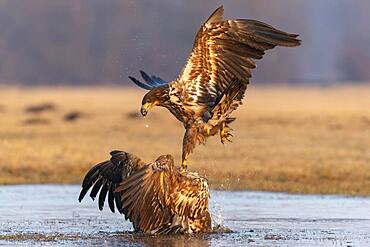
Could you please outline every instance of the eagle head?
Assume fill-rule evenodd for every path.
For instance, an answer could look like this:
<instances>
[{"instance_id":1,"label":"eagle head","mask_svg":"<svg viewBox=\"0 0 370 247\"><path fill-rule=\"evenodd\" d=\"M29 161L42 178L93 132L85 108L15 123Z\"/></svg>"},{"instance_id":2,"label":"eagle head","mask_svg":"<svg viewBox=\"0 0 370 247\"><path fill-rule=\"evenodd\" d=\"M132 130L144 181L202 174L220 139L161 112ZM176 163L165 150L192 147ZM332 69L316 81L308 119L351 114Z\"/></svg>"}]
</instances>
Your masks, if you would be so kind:
<instances>
[{"instance_id":1,"label":"eagle head","mask_svg":"<svg viewBox=\"0 0 370 247\"><path fill-rule=\"evenodd\" d=\"M156 87L152 89L147 93L145 95L143 98L142 102L141 113L143 116L146 116L149 110L153 107L158 105L159 106L165 106L166 104L169 100L169 94L168 85L166 85L162 86Z\"/></svg>"}]
</instances>

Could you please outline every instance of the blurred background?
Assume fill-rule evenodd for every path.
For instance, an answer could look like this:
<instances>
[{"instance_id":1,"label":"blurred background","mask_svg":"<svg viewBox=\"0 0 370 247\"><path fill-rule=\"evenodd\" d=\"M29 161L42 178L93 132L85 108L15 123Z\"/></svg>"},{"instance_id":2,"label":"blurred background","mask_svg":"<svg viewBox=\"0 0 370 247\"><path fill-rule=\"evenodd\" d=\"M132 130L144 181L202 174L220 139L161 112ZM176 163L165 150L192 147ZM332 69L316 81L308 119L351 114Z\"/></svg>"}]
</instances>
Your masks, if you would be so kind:
<instances>
[{"instance_id":1,"label":"blurred background","mask_svg":"<svg viewBox=\"0 0 370 247\"><path fill-rule=\"evenodd\" d=\"M0 84L41 85L67 84L80 85L105 84L128 84L127 75L137 75L139 69L144 69L152 74L156 74L167 80L173 80L182 68L191 49L196 31L218 5L224 4L226 18L248 18L262 20L286 31L300 34L304 44L298 49L275 49L259 63L260 68L254 72L255 81L259 83L312 83L326 85L336 83L362 83L370 79L370 34L369 30L370 16L370 0L312 0L308 1L300 0L235 0L223 1L209 0L201 2L194 0L186 1L160 0L105 0L66 0L60 1L38 0L0 0Z\"/></svg>"},{"instance_id":2,"label":"blurred background","mask_svg":"<svg viewBox=\"0 0 370 247\"><path fill-rule=\"evenodd\" d=\"M210 138L205 146L198 146L189 158L189 168L208 176L212 188L285 191L297 193L330 193L370 195L370 0L248 0L208 1L188 0L0 0L0 184L37 183L80 183L85 173L93 165L108 158L110 150L119 149L133 153L150 162L162 154L172 154L179 163L184 130L182 124L164 109L158 107L152 110L145 119L139 113L140 104L145 91L129 82L128 75L139 77L139 69L171 81L175 79L184 65L193 45L194 36L201 25L216 8L223 4L226 18L249 18L263 21L288 32L300 34L302 45L296 48L276 48L268 52L255 71L243 105L233 114L237 119L232 125L234 135L232 145L221 145L218 136Z\"/></svg>"},{"instance_id":3,"label":"blurred background","mask_svg":"<svg viewBox=\"0 0 370 247\"><path fill-rule=\"evenodd\" d=\"M170 246L239 245L249 244L275 246L278 240L286 246L298 243L314 246L370 246L369 227L369 199L349 196L370 196L370 0L48 0L0 0L0 245L58 245L77 244L122 246L128 244L155 246L165 242ZM252 192L231 194L212 191L210 208L221 233L224 225L233 229L233 234L215 234L198 238L157 238L132 235L119 216L110 214L107 204L105 210L109 218L89 208L97 205L85 199L85 204L77 205L78 186L67 187L63 184L81 184L86 173L96 164L109 159L111 150L122 150L140 157L144 162L151 163L160 155L172 154L176 165L180 165L184 126L164 108L154 107L145 118L140 113L142 98L147 91L129 81L128 76L140 77L139 69L169 81L177 78L191 51L196 33L203 23L220 5L224 5L226 19L247 18L265 22L284 31L301 35L302 45L294 48L277 47L267 52L263 59L258 61L242 105L231 115L237 119L232 123L232 143L221 144L219 134L207 139L206 145L198 145L188 159L188 169L207 177L211 190L248 190ZM255 191L274 191L301 194L335 194L347 197L301 196L262 194ZM54 184L45 187L38 184Z\"/></svg>"}]
</instances>

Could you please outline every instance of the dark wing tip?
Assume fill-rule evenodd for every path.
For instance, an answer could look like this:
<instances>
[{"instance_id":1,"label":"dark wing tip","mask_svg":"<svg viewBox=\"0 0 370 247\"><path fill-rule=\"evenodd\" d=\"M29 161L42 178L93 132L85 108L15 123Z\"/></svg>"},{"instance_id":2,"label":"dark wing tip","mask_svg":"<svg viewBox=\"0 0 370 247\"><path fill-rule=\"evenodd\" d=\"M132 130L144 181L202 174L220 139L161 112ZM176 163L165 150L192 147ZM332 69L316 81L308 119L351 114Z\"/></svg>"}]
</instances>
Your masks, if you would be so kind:
<instances>
[{"instance_id":1,"label":"dark wing tip","mask_svg":"<svg viewBox=\"0 0 370 247\"><path fill-rule=\"evenodd\" d=\"M291 43L292 44L287 46L295 47L296 46L300 46L302 42L302 40L298 38L299 36L299 34L293 34L287 33L288 39Z\"/></svg>"},{"instance_id":2,"label":"dark wing tip","mask_svg":"<svg viewBox=\"0 0 370 247\"><path fill-rule=\"evenodd\" d=\"M105 201L107 194L109 187L108 189L108 184L106 183L104 183L101 189L99 194L98 205L100 211L102 211L103 210Z\"/></svg>"},{"instance_id":3,"label":"dark wing tip","mask_svg":"<svg viewBox=\"0 0 370 247\"><path fill-rule=\"evenodd\" d=\"M241 36L246 36L247 40L251 42L257 42L261 42L267 45L270 45L271 47L268 46L262 49L265 50L271 49L276 46L281 46L292 47L300 45L301 41L296 38L300 35L296 34L292 34L278 29L266 23L260 21L249 19L238 19L234 22L236 22L240 29ZM254 38L251 41L251 35Z\"/></svg>"},{"instance_id":4,"label":"dark wing tip","mask_svg":"<svg viewBox=\"0 0 370 247\"><path fill-rule=\"evenodd\" d=\"M297 39L298 36L299 38L299 35L293 34L295 35L294 38L296 38L297 44L297 46L301 45L302 44L302 40L301 39Z\"/></svg>"},{"instance_id":5,"label":"dark wing tip","mask_svg":"<svg viewBox=\"0 0 370 247\"><path fill-rule=\"evenodd\" d=\"M108 192L108 204L111 211L112 212L114 213L115 212L114 197L114 193L112 189L111 188Z\"/></svg>"},{"instance_id":6,"label":"dark wing tip","mask_svg":"<svg viewBox=\"0 0 370 247\"><path fill-rule=\"evenodd\" d=\"M104 164L106 162L103 162L96 165L87 172L89 173L86 174L82 183L82 188L78 198L79 202L81 202L87 193L94 184L99 178L99 174L100 166Z\"/></svg>"},{"instance_id":7,"label":"dark wing tip","mask_svg":"<svg viewBox=\"0 0 370 247\"><path fill-rule=\"evenodd\" d=\"M132 81L138 86L142 88L147 90L151 90L152 88L152 87L141 82L135 78L130 76L127 77Z\"/></svg>"},{"instance_id":8,"label":"dark wing tip","mask_svg":"<svg viewBox=\"0 0 370 247\"><path fill-rule=\"evenodd\" d=\"M167 82L161 78L153 75L151 78L153 79L151 80L154 80L157 84L162 85L163 85L167 84Z\"/></svg>"},{"instance_id":9,"label":"dark wing tip","mask_svg":"<svg viewBox=\"0 0 370 247\"><path fill-rule=\"evenodd\" d=\"M80 204L86 194L88 190L87 190L84 188L83 188L80 193L78 199L79 203L80 201Z\"/></svg>"},{"instance_id":10,"label":"dark wing tip","mask_svg":"<svg viewBox=\"0 0 370 247\"><path fill-rule=\"evenodd\" d=\"M109 153L111 154L109 155L114 156L118 154L125 153L122 151L118 150L114 150Z\"/></svg>"},{"instance_id":11,"label":"dark wing tip","mask_svg":"<svg viewBox=\"0 0 370 247\"><path fill-rule=\"evenodd\" d=\"M224 9L223 5L222 5L216 9L210 16L205 23L206 24L211 24L211 23L223 21L223 17Z\"/></svg>"},{"instance_id":12,"label":"dark wing tip","mask_svg":"<svg viewBox=\"0 0 370 247\"><path fill-rule=\"evenodd\" d=\"M148 80L146 79L150 80L150 78L148 74L142 70L139 70L139 71L141 75L144 79L144 80Z\"/></svg>"},{"instance_id":13,"label":"dark wing tip","mask_svg":"<svg viewBox=\"0 0 370 247\"><path fill-rule=\"evenodd\" d=\"M103 179L99 178L95 183L91 190L90 195L90 197L93 199L91 200L95 200L96 197L98 193L102 186L105 182Z\"/></svg>"},{"instance_id":14,"label":"dark wing tip","mask_svg":"<svg viewBox=\"0 0 370 247\"><path fill-rule=\"evenodd\" d=\"M151 85L153 82L149 75L145 72L143 70L139 70L140 73L142 77L145 81L147 83Z\"/></svg>"},{"instance_id":15,"label":"dark wing tip","mask_svg":"<svg viewBox=\"0 0 370 247\"><path fill-rule=\"evenodd\" d=\"M123 151L115 150L110 152L111 157L110 160L113 164L117 166L121 166L123 161L125 163L127 161L129 154Z\"/></svg>"},{"instance_id":16,"label":"dark wing tip","mask_svg":"<svg viewBox=\"0 0 370 247\"><path fill-rule=\"evenodd\" d=\"M150 77L147 73L142 70L139 71L142 77L148 85L153 86L151 87L155 87L159 85L159 83L158 83Z\"/></svg>"}]
</instances>

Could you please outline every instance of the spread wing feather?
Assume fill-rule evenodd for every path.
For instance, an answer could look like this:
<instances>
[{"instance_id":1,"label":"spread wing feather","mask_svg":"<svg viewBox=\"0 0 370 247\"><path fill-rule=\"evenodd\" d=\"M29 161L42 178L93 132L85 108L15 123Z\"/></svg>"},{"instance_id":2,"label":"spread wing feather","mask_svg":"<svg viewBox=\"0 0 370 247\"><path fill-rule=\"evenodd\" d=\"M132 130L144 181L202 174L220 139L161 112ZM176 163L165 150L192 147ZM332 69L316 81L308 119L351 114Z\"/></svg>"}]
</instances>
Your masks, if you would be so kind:
<instances>
[{"instance_id":1,"label":"spread wing feather","mask_svg":"<svg viewBox=\"0 0 370 247\"><path fill-rule=\"evenodd\" d=\"M297 39L298 35L284 32L262 22L244 19L228 20L223 20L223 8L221 5L209 18L203 25L197 33L192 51L185 66L179 76L174 86L182 88L182 94L181 98L184 99L183 105L192 107L202 105L213 107L218 99L228 87L231 82L235 79L242 84L247 85L251 76L251 69L257 67L253 59L261 59L267 50L271 49L278 45L283 46L296 46L300 44L300 40Z\"/></svg>"},{"instance_id":2,"label":"spread wing feather","mask_svg":"<svg viewBox=\"0 0 370 247\"><path fill-rule=\"evenodd\" d=\"M88 172L83 181L79 199L80 202L91 188L90 198L95 199L98 195L98 205L100 210L103 209L105 201L108 196L108 204L111 211L114 212L116 207L120 213L125 214L125 219L129 219L133 223L134 229L149 233L174 233L186 231L190 228L189 224L197 224L199 231L209 230L211 226L208 205L209 192L207 180L197 174L186 171L181 171L174 167L173 162L168 159L163 162L157 161L148 165L135 156L121 151L113 151L111 159L96 165Z\"/></svg>"},{"instance_id":3,"label":"spread wing feather","mask_svg":"<svg viewBox=\"0 0 370 247\"><path fill-rule=\"evenodd\" d=\"M141 167L145 165L139 158L134 155L125 152L119 151L111 151L111 159L98 164L93 167L86 175L83 181L82 185L82 189L78 198L80 203L84 197L91 187L90 197L94 200L99 192L98 203L99 209L102 210L106 199L108 193L108 202L110 210L114 213L114 202L118 210L122 212L121 202L119 197L116 196L114 191L125 178L133 173Z\"/></svg>"},{"instance_id":4,"label":"spread wing feather","mask_svg":"<svg viewBox=\"0 0 370 247\"><path fill-rule=\"evenodd\" d=\"M169 207L164 207L166 204L164 198L165 195L162 193L160 183L161 181L160 177L165 175L161 172L153 172L151 167L147 166L141 169L138 173L124 181L116 190L117 193L120 193L122 205L127 211L127 218L129 218L137 228L147 232L154 229L158 229L162 225L171 223L171 213Z\"/></svg>"},{"instance_id":5,"label":"spread wing feather","mask_svg":"<svg viewBox=\"0 0 370 247\"><path fill-rule=\"evenodd\" d=\"M209 195L208 186L202 177L193 178L189 177L189 171L185 175L178 171L173 165L168 163L159 165L155 162L141 168L136 174L124 180L116 190L121 196L121 201L123 206L127 211L127 216L133 223L137 227L145 232L158 233L175 233L184 229L185 219L193 219L208 214L208 199Z\"/></svg>"},{"instance_id":6,"label":"spread wing feather","mask_svg":"<svg viewBox=\"0 0 370 247\"><path fill-rule=\"evenodd\" d=\"M135 83L137 85L142 88L149 90L153 89L154 87L161 86L168 84L168 82L167 82L161 78L154 75L150 76L146 73L144 71L140 70L140 73L145 82L145 83L140 81L137 79L133 77L129 76L129 79Z\"/></svg>"}]
</instances>

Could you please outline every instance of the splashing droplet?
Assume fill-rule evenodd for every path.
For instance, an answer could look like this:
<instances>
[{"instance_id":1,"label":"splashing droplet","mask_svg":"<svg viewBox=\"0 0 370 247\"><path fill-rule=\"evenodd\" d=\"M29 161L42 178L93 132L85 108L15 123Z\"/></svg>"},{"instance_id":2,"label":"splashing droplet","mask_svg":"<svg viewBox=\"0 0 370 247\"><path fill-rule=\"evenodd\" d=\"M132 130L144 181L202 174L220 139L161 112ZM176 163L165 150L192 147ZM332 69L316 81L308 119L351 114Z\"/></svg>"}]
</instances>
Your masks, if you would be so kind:
<instances>
[{"instance_id":1,"label":"splashing droplet","mask_svg":"<svg viewBox=\"0 0 370 247\"><path fill-rule=\"evenodd\" d=\"M214 200L210 202L210 208L212 216L212 224L216 229L220 229L223 227L224 223L224 219L222 213L222 206L220 202L221 201L224 199L221 192L219 191L214 191L215 195Z\"/></svg>"}]
</instances>

